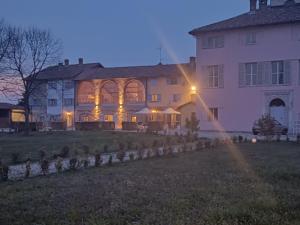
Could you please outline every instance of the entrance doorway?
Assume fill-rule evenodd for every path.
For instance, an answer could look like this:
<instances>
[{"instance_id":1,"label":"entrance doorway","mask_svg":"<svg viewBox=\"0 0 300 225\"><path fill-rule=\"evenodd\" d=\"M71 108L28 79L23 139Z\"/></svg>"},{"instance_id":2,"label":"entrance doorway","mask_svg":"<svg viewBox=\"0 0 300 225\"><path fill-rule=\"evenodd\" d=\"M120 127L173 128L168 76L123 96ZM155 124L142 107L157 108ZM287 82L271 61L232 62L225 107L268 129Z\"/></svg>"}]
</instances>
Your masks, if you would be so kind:
<instances>
[{"instance_id":1,"label":"entrance doorway","mask_svg":"<svg viewBox=\"0 0 300 225\"><path fill-rule=\"evenodd\" d=\"M281 99L280 98L276 98L271 101L269 106L270 108L270 115L280 123L283 125L288 125L287 107L286 106L285 102Z\"/></svg>"},{"instance_id":2,"label":"entrance doorway","mask_svg":"<svg viewBox=\"0 0 300 225\"><path fill-rule=\"evenodd\" d=\"M73 117L72 113L67 113L66 118L66 122L67 130L69 130L73 129Z\"/></svg>"}]
</instances>

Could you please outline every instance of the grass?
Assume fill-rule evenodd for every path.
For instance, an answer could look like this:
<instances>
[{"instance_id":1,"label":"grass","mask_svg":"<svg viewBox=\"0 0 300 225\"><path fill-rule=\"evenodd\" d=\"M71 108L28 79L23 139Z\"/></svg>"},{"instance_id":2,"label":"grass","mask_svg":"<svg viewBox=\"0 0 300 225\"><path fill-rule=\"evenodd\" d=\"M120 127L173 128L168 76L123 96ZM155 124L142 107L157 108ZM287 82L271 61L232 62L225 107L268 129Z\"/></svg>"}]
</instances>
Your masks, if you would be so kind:
<instances>
[{"instance_id":1,"label":"grass","mask_svg":"<svg viewBox=\"0 0 300 225\"><path fill-rule=\"evenodd\" d=\"M225 146L212 150L179 154L175 157L165 157L119 164L111 167L94 168L86 170L30 179L19 182L0 183L0 224L20 225L35 224L59 225L63 224L88 225L122 225L129 224L152 225L277 225L296 225L300 223L300 147L291 143L241 144L237 146L243 157L251 169L247 171L239 167L229 148Z\"/></svg>"},{"instance_id":2,"label":"grass","mask_svg":"<svg viewBox=\"0 0 300 225\"><path fill-rule=\"evenodd\" d=\"M15 164L11 161L19 161L21 162L29 158L33 161L40 160L40 155L39 153L42 149L48 157L52 157L54 154L58 154L64 146L68 146L72 151L76 150L82 153L82 146L89 146L91 154L97 150L103 152L104 145L108 145L108 151L116 151L120 142L124 143L126 147L130 141L136 145L140 145L144 143L151 146L154 140L163 140L162 136L148 134L138 133L113 132L107 131L85 131L83 132L77 131L72 132L63 132L41 133L32 133L31 136L27 137L20 135L14 135L0 136L0 157L3 162L7 164ZM16 159L12 160L14 154Z\"/></svg>"}]
</instances>

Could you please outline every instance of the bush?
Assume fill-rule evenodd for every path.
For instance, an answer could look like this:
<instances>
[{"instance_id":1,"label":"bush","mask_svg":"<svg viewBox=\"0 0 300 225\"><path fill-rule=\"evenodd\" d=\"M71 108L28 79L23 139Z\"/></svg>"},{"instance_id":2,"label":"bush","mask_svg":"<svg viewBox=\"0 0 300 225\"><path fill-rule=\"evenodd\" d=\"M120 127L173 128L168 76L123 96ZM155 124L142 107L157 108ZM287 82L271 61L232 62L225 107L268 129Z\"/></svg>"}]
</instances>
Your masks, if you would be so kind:
<instances>
[{"instance_id":1,"label":"bush","mask_svg":"<svg viewBox=\"0 0 300 225\"><path fill-rule=\"evenodd\" d=\"M238 137L239 143L242 143L243 141L243 136L239 135Z\"/></svg>"},{"instance_id":2,"label":"bush","mask_svg":"<svg viewBox=\"0 0 300 225\"><path fill-rule=\"evenodd\" d=\"M60 156L60 157L65 158L67 158L68 157L70 152L70 148L68 146L64 146L61 151Z\"/></svg>"},{"instance_id":3,"label":"bush","mask_svg":"<svg viewBox=\"0 0 300 225\"><path fill-rule=\"evenodd\" d=\"M109 148L108 145L105 144L103 147L103 152L106 153L107 153Z\"/></svg>"},{"instance_id":4,"label":"bush","mask_svg":"<svg viewBox=\"0 0 300 225\"><path fill-rule=\"evenodd\" d=\"M134 161L135 157L134 153L130 153L129 155L129 159L132 161Z\"/></svg>"},{"instance_id":5,"label":"bush","mask_svg":"<svg viewBox=\"0 0 300 225\"><path fill-rule=\"evenodd\" d=\"M108 164L109 166L113 164L113 157L114 156L110 155L109 156Z\"/></svg>"},{"instance_id":6,"label":"bush","mask_svg":"<svg viewBox=\"0 0 300 225\"><path fill-rule=\"evenodd\" d=\"M101 155L100 153L96 153L95 156L95 167L99 167L100 166L102 162Z\"/></svg>"},{"instance_id":7,"label":"bush","mask_svg":"<svg viewBox=\"0 0 300 225\"><path fill-rule=\"evenodd\" d=\"M297 137L297 143L300 144L300 134L298 134Z\"/></svg>"},{"instance_id":8,"label":"bush","mask_svg":"<svg viewBox=\"0 0 300 225\"><path fill-rule=\"evenodd\" d=\"M88 159L84 159L83 161L82 159L82 163L84 168L88 168L89 164L89 160Z\"/></svg>"},{"instance_id":9,"label":"bush","mask_svg":"<svg viewBox=\"0 0 300 225\"><path fill-rule=\"evenodd\" d=\"M119 150L117 153L117 157L120 162L123 162L125 157L125 153L126 154L124 150Z\"/></svg>"},{"instance_id":10,"label":"bush","mask_svg":"<svg viewBox=\"0 0 300 225\"><path fill-rule=\"evenodd\" d=\"M49 161L45 159L43 159L40 164L43 175L47 175L49 170Z\"/></svg>"},{"instance_id":11,"label":"bush","mask_svg":"<svg viewBox=\"0 0 300 225\"><path fill-rule=\"evenodd\" d=\"M70 170L76 170L78 167L79 163L77 157L73 157L71 160L70 158L69 165Z\"/></svg>"},{"instance_id":12,"label":"bush","mask_svg":"<svg viewBox=\"0 0 300 225\"><path fill-rule=\"evenodd\" d=\"M58 156L55 163L56 170L58 173L62 172L63 166L62 161L62 157Z\"/></svg>"},{"instance_id":13,"label":"bush","mask_svg":"<svg viewBox=\"0 0 300 225\"><path fill-rule=\"evenodd\" d=\"M30 176L31 170L31 160L28 158L25 163L25 178L28 178Z\"/></svg>"},{"instance_id":14,"label":"bush","mask_svg":"<svg viewBox=\"0 0 300 225\"><path fill-rule=\"evenodd\" d=\"M8 176L9 168L8 166L3 164L0 159L0 179L5 182L6 181L8 180Z\"/></svg>"},{"instance_id":15,"label":"bush","mask_svg":"<svg viewBox=\"0 0 300 225\"><path fill-rule=\"evenodd\" d=\"M20 162L20 153L14 152L16 153L11 153L11 160L12 164L16 164Z\"/></svg>"},{"instance_id":16,"label":"bush","mask_svg":"<svg viewBox=\"0 0 300 225\"><path fill-rule=\"evenodd\" d=\"M271 141L275 134L275 130L276 124L274 118L270 117L272 116L268 114L266 115L264 115L258 120L257 125L261 135L266 137L266 140Z\"/></svg>"}]
</instances>

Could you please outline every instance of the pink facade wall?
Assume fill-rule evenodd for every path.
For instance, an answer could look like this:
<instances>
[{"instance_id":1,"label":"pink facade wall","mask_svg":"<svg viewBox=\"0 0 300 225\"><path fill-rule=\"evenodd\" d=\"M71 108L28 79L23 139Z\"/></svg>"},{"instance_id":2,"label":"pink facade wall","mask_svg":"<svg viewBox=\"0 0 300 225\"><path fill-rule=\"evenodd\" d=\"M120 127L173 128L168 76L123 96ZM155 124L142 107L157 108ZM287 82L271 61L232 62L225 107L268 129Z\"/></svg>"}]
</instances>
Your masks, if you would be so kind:
<instances>
[{"instance_id":1,"label":"pink facade wall","mask_svg":"<svg viewBox=\"0 0 300 225\"><path fill-rule=\"evenodd\" d=\"M197 36L197 73L200 89L200 96L208 107L217 107L219 110L219 118L217 122L212 122L208 120L208 115L200 101L197 101L198 116L201 122L200 126L202 130L218 130L217 123L227 131L243 131L250 132L254 121L258 119L261 115L268 112L268 107L270 99L278 97L285 98L288 114L288 121L289 131L292 132L297 121L300 121L300 70L299 66L300 54L300 25L277 25L273 26L227 31L223 33L225 40L224 48L208 49L202 49L202 41L204 37L218 35L221 33L210 33ZM291 85L250 87L239 87L239 63L274 61L278 60L290 60L291 64ZM209 65L224 65L224 88L206 89L203 85L203 66ZM246 34L250 32L256 32L257 43L253 45L245 45Z\"/></svg>"}]
</instances>

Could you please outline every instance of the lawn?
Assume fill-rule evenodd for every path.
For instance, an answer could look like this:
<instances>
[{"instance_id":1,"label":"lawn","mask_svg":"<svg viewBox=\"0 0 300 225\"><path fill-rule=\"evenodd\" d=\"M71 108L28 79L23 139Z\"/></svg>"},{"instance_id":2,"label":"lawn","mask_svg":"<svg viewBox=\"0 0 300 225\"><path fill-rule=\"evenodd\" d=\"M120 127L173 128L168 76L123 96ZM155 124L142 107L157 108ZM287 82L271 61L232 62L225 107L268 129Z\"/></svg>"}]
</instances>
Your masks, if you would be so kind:
<instances>
[{"instance_id":1,"label":"lawn","mask_svg":"<svg viewBox=\"0 0 300 225\"><path fill-rule=\"evenodd\" d=\"M46 152L47 157L51 157L55 154L60 153L63 147L66 146L70 147L71 155L75 150L80 154L83 150L82 146L89 146L90 152L93 153L96 151L104 152L104 145L107 145L109 151L116 151L120 142L127 146L132 143L132 148L135 148L135 145L141 145L144 143L151 146L154 140L162 140L164 137L156 135L139 133L103 131L85 131L83 132L77 131L72 132L62 132L40 133L33 133L28 137L20 135L12 135L0 136L0 159L7 164L14 164L16 163L11 161L17 161L21 162L29 158L33 161L37 161L40 160L40 150ZM12 154L19 156L17 160L12 160Z\"/></svg>"},{"instance_id":2,"label":"lawn","mask_svg":"<svg viewBox=\"0 0 300 225\"><path fill-rule=\"evenodd\" d=\"M66 224L91 225L123 225L128 224L151 225L262 225L275 225L300 224L300 146L292 143L263 143L255 144L245 143L236 146L237 151L241 153L240 157L236 157L231 147L223 146L213 150L182 153L178 155L124 163L109 167L95 168L44 177L34 178L18 182L0 183L0 224L19 225L35 224L56 225Z\"/></svg>"}]
</instances>

